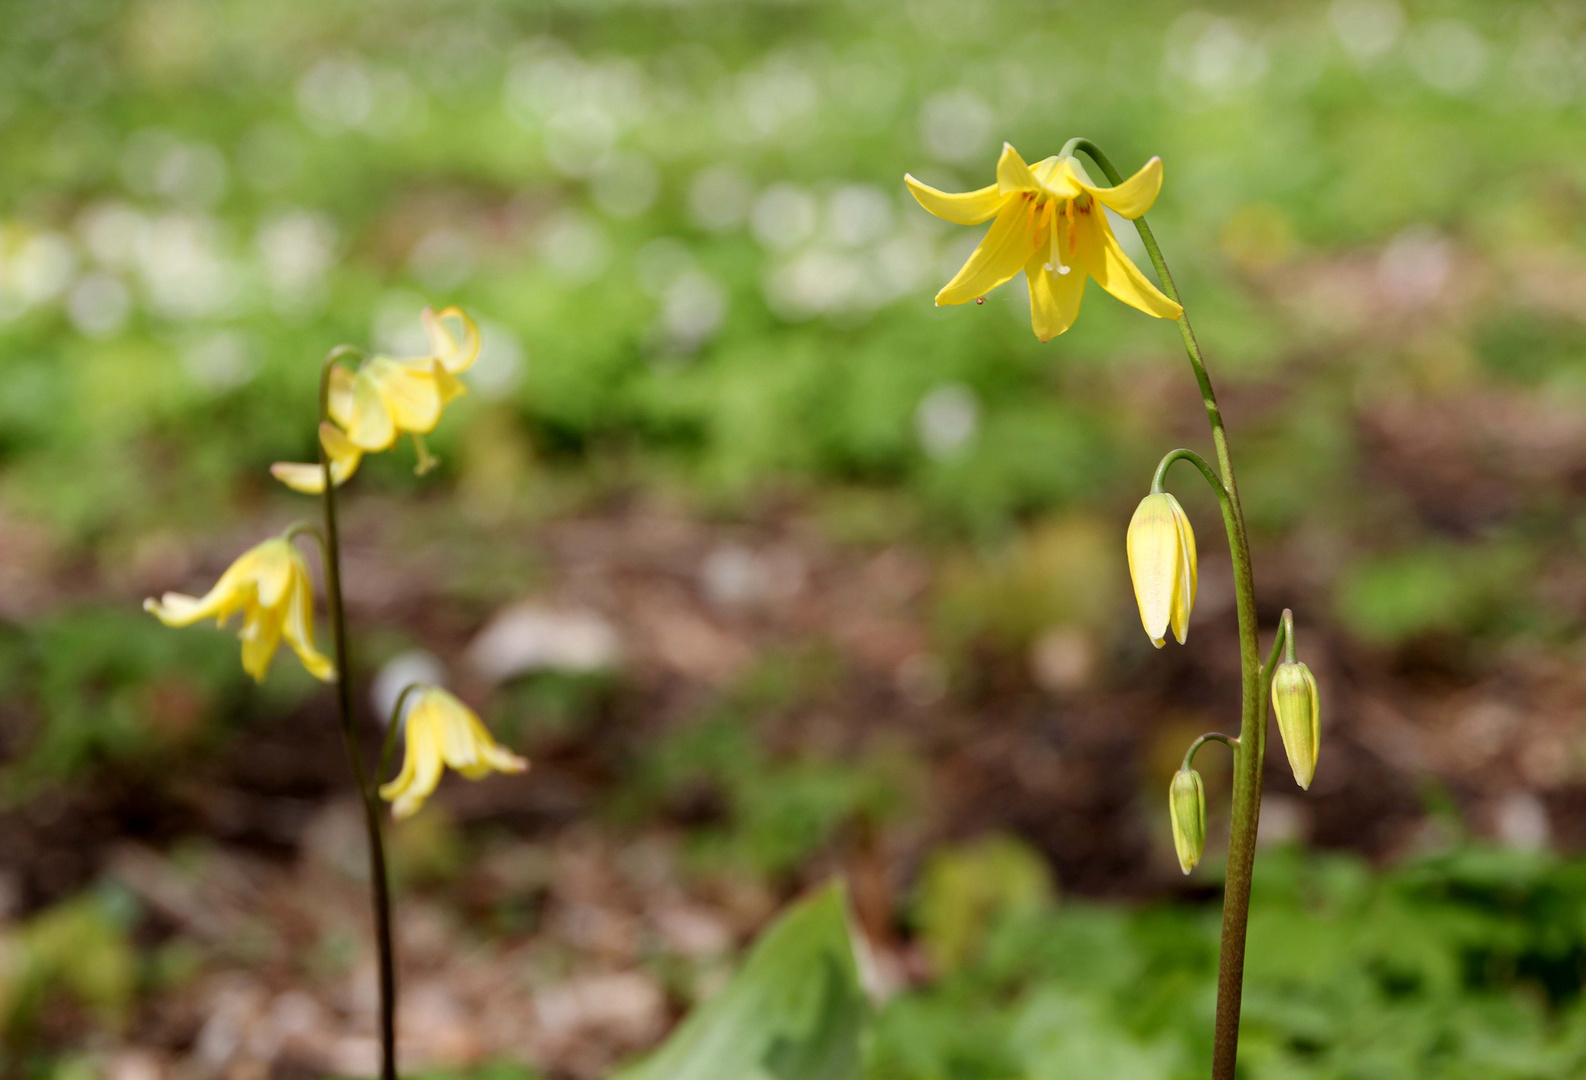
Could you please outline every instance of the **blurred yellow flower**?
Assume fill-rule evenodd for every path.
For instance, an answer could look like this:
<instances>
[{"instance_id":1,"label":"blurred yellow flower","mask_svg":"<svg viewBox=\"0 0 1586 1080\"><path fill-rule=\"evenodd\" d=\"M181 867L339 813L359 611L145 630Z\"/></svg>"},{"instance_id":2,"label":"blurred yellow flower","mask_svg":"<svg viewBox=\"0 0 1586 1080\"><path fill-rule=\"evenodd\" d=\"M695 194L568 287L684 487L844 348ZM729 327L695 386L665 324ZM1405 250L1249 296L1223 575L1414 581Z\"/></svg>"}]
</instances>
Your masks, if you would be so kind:
<instances>
[{"instance_id":1,"label":"blurred yellow flower","mask_svg":"<svg viewBox=\"0 0 1586 1080\"><path fill-rule=\"evenodd\" d=\"M1131 519L1126 536L1127 560L1143 625L1155 646L1161 649L1170 626L1178 642L1183 645L1198 583L1198 556L1192 527L1176 498L1167 492L1155 492L1143 499Z\"/></svg>"},{"instance_id":2,"label":"blurred yellow flower","mask_svg":"<svg viewBox=\"0 0 1586 1080\"><path fill-rule=\"evenodd\" d=\"M399 820L414 814L437 786L445 765L454 768L470 779L478 779L492 771L517 773L528 769L529 762L497 744L474 712L449 692L432 685L419 689L405 719L405 757L398 777L380 787L380 796L393 804L393 817Z\"/></svg>"},{"instance_id":3,"label":"blurred yellow flower","mask_svg":"<svg viewBox=\"0 0 1586 1080\"><path fill-rule=\"evenodd\" d=\"M213 616L220 626L234 613L243 612L241 632L243 668L261 682L280 643L284 638L311 674L324 681L335 681L334 665L316 649L313 640L313 595L307 568L297 549L286 538L278 537L262 543L240 556L223 574L211 590L201 598L168 592L159 600L147 599L143 606L168 626L183 627Z\"/></svg>"},{"instance_id":4,"label":"blurred yellow flower","mask_svg":"<svg viewBox=\"0 0 1586 1080\"><path fill-rule=\"evenodd\" d=\"M1032 327L1043 343L1069 329L1077 315L1087 278L1093 278L1113 296L1153 316L1177 319L1183 308L1163 294L1124 254L1103 212L1103 206L1130 220L1142 216L1155 201L1162 183L1162 164L1157 156L1117 187L1095 187L1079 161L1072 156L1050 157L1029 167L1011 145L1005 144L997 168L997 183L960 195L942 192L905 175L905 182L920 205L936 216L958 224L973 225L992 220L988 233L958 273L936 296L936 304L960 304L982 297L1024 270L1030 290Z\"/></svg>"},{"instance_id":5,"label":"blurred yellow flower","mask_svg":"<svg viewBox=\"0 0 1586 1080\"><path fill-rule=\"evenodd\" d=\"M321 424L320 439L331 465L333 482L340 485L355 472L364 453L388 450L404 432L412 436L419 455L418 472L425 472L435 463L420 437L435 428L445 404L467 392L456 376L471 367L479 352L480 336L475 323L459 309L452 306L437 313L425 308L422 318L431 351L426 356L401 359L377 355L362 363L355 374L339 366L331 370L327 410L334 424ZM283 463L272 465L272 475L295 490L310 494L323 492L323 472L319 464ZM447 328L446 319L456 319L462 328L460 340Z\"/></svg>"},{"instance_id":6,"label":"blurred yellow flower","mask_svg":"<svg viewBox=\"0 0 1586 1080\"><path fill-rule=\"evenodd\" d=\"M1313 780L1319 756L1319 694L1316 681L1308 666L1302 663L1287 661L1276 666L1271 683L1271 700L1288 759L1298 786L1307 790Z\"/></svg>"}]
</instances>

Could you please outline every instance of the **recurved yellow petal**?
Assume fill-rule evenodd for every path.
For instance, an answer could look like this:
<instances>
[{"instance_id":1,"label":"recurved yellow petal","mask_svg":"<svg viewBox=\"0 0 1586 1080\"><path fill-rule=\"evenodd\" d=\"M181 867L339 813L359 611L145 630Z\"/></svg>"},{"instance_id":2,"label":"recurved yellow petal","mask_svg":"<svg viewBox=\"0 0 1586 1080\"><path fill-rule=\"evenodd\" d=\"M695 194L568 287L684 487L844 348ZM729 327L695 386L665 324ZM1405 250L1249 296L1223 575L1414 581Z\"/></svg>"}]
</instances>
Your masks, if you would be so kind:
<instances>
[{"instance_id":1,"label":"recurved yellow petal","mask_svg":"<svg viewBox=\"0 0 1586 1080\"><path fill-rule=\"evenodd\" d=\"M1099 207L1093 205L1089 210L1076 213L1075 233L1076 237L1075 256L1104 289L1120 300L1158 318L1177 319L1182 313L1182 306L1164 295L1133 263L1123 251Z\"/></svg>"},{"instance_id":2,"label":"recurved yellow petal","mask_svg":"<svg viewBox=\"0 0 1586 1080\"><path fill-rule=\"evenodd\" d=\"M478 355L481 343L480 332L472 319L458 307L450 306L436 313L425 307L421 317L433 357L443 365L447 371L453 374L461 373L471 367ZM456 319L462 329L461 341L454 337L445 324L447 319Z\"/></svg>"},{"instance_id":3,"label":"recurved yellow petal","mask_svg":"<svg viewBox=\"0 0 1586 1080\"><path fill-rule=\"evenodd\" d=\"M1021 192L1031 192L1039 190L1040 186L1028 166L1012 145L1005 142L997 166L998 189L1004 196Z\"/></svg>"},{"instance_id":4,"label":"recurved yellow petal","mask_svg":"<svg viewBox=\"0 0 1586 1080\"><path fill-rule=\"evenodd\" d=\"M322 422L319 430L320 440L328 458L332 480L338 488L355 473L361 461L363 451L354 445L340 428L329 422ZM319 463L282 463L271 465L271 474L291 489L307 494L322 494L324 489L324 469Z\"/></svg>"},{"instance_id":5,"label":"recurved yellow petal","mask_svg":"<svg viewBox=\"0 0 1586 1080\"><path fill-rule=\"evenodd\" d=\"M904 178L907 187L918 203L927 211L940 218L956 224L969 225L979 224L993 217L1006 199L995 184L967 193L947 193L931 187L906 174Z\"/></svg>"},{"instance_id":6,"label":"recurved yellow petal","mask_svg":"<svg viewBox=\"0 0 1586 1080\"><path fill-rule=\"evenodd\" d=\"M368 377L377 388L393 423L399 431L425 433L433 429L440 416L442 401L434 374L439 365L433 358L398 359L378 357L366 363L358 378Z\"/></svg>"},{"instance_id":7,"label":"recurved yellow petal","mask_svg":"<svg viewBox=\"0 0 1586 1080\"><path fill-rule=\"evenodd\" d=\"M1098 200L1125 218L1135 219L1147 212L1154 203L1161 189L1163 177L1163 169L1160 157L1153 157L1131 177L1114 187L1099 187L1086 183L1080 185Z\"/></svg>"},{"instance_id":8,"label":"recurved yellow petal","mask_svg":"<svg viewBox=\"0 0 1586 1080\"><path fill-rule=\"evenodd\" d=\"M936 304L961 304L982 296L1009 280L1021 270L1041 241L1032 221L1032 207L1023 199L1014 198L1009 200L993 221L985 237L958 273L936 296Z\"/></svg>"}]
</instances>

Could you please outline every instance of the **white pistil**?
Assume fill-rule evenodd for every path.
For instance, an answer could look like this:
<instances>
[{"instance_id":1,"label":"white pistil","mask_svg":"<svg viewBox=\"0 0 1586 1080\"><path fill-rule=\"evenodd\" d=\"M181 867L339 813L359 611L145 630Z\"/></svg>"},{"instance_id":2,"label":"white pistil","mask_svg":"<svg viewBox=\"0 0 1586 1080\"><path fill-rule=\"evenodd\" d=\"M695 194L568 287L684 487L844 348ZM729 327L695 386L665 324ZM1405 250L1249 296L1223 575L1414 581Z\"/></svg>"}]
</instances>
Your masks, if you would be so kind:
<instances>
[{"instance_id":1,"label":"white pistil","mask_svg":"<svg viewBox=\"0 0 1586 1080\"><path fill-rule=\"evenodd\" d=\"M1070 273L1072 268L1062 263L1058 242L1058 214L1053 212L1050 219L1050 251L1052 258L1044 264L1044 269L1048 272L1054 272L1060 275L1066 275ZM1051 205L1055 208L1055 203Z\"/></svg>"}]
</instances>

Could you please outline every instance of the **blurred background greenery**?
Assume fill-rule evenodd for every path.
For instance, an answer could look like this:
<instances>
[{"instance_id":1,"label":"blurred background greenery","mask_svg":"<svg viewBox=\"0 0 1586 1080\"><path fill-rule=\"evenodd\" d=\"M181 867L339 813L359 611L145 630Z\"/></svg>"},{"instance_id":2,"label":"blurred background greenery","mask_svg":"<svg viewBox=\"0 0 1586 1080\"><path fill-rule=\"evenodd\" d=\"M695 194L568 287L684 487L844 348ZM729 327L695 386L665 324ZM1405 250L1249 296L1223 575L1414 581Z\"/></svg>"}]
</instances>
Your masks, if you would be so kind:
<instances>
[{"instance_id":1,"label":"blurred background greenery","mask_svg":"<svg viewBox=\"0 0 1586 1080\"><path fill-rule=\"evenodd\" d=\"M528 777L452 786L397 836L410 1062L448 1076L602 1077L721 985L738 949L787 898L845 872L878 1010L864 1069L886 1080L1195 1076L1208 1052L1217 858L1185 883L1174 866L1163 793L1184 744L1237 712L1232 597L1214 504L1194 483L1177 485L1200 534L1204 578L1188 646L1150 650L1129 599L1121 533L1162 452L1205 443L1204 419L1174 331L1092 289L1076 328L1045 347L1032 338L1020 281L971 306L934 310L929 299L978 238L913 206L902 173L957 191L988 183L1003 139L1034 161L1083 133L1128 171L1161 154L1167 183L1151 215L1224 397L1252 528L1265 624L1290 605L1325 700L1318 784L1302 797L1273 753L1252 939L1246 1065L1258 1077L1568 1077L1585 1069L1586 744L1582 744L1586 416L1586 16L1572 4L1289 0L1281 4L805 2L2 0L0 16L0 1068L24 1077L313 1076L366 1070L373 1009L355 824L325 694L285 663L255 689L225 634L165 632L137 609L143 595L202 587L242 548L314 507L271 482L268 464L311 455L316 371L334 343L417 351L421 307L460 303L482 323L485 351L433 441L443 467L419 481L405 449L368 462L348 492L349 576L362 700L374 711L413 673L439 673L537 764ZM1207 767L1215 838L1226 805L1215 761Z\"/></svg>"}]
</instances>

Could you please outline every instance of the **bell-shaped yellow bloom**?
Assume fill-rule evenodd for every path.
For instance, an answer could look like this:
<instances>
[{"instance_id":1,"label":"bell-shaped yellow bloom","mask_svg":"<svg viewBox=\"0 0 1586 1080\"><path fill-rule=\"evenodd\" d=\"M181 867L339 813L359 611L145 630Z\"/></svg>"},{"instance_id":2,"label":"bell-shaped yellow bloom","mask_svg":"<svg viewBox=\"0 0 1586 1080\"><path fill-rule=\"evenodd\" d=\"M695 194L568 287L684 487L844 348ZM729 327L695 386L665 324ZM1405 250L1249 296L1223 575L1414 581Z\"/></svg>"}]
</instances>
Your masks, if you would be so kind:
<instances>
[{"instance_id":1,"label":"bell-shaped yellow bloom","mask_svg":"<svg viewBox=\"0 0 1586 1080\"><path fill-rule=\"evenodd\" d=\"M437 313L425 308L422 317L431 352L426 356L402 359L377 355L362 363L355 373L339 366L331 370L327 409L333 424L321 424L320 439L331 465L333 482L339 486L356 471L363 454L388 450L402 434L412 435L419 454L419 473L435 464L421 438L436 426L445 404L467 392L456 376L471 367L480 349L480 335L473 321L455 306ZM292 489L313 495L323 491L323 470L316 464L276 463L271 473ZM447 328L447 319L456 319L462 328L461 341Z\"/></svg>"},{"instance_id":2,"label":"bell-shaped yellow bloom","mask_svg":"<svg viewBox=\"0 0 1586 1080\"><path fill-rule=\"evenodd\" d=\"M1206 817L1204 787L1200 775L1195 770L1181 768L1174 776L1170 785L1170 814L1175 850L1182 870L1186 875L1197 865L1203 854L1206 831Z\"/></svg>"},{"instance_id":3,"label":"bell-shaped yellow bloom","mask_svg":"<svg viewBox=\"0 0 1586 1080\"><path fill-rule=\"evenodd\" d=\"M1198 582L1198 556L1192 527L1176 498L1167 492L1156 492L1143 499L1131 519L1126 538L1127 559L1143 625L1154 645L1161 649L1170 627L1179 644L1184 643Z\"/></svg>"},{"instance_id":4,"label":"bell-shaped yellow bloom","mask_svg":"<svg viewBox=\"0 0 1586 1080\"><path fill-rule=\"evenodd\" d=\"M307 568L297 549L286 538L279 537L263 542L237 559L207 594L200 598L168 592L159 600L147 599L143 606L168 626L183 627L211 617L221 626L233 613L243 613L241 633L243 668L261 682L280 643L284 638L311 674L325 682L336 679L333 663L317 650L313 641L313 595Z\"/></svg>"},{"instance_id":5,"label":"bell-shaped yellow bloom","mask_svg":"<svg viewBox=\"0 0 1586 1080\"><path fill-rule=\"evenodd\" d=\"M1314 777L1319 755L1319 695L1316 681L1306 664L1295 662L1281 662L1274 671L1271 684L1271 700L1288 759L1297 784L1303 789L1308 789Z\"/></svg>"},{"instance_id":6,"label":"bell-shaped yellow bloom","mask_svg":"<svg viewBox=\"0 0 1586 1080\"><path fill-rule=\"evenodd\" d=\"M1076 318L1088 277L1124 302L1158 318L1178 318L1183 308L1158 289L1123 252L1103 212L1103 206L1130 220L1142 216L1155 201L1162 183L1162 162L1155 156L1131 178L1114 187L1096 187L1073 156L1051 157L1029 167L1011 145L1005 144L997 168L997 183L963 194L944 193L905 175L906 185L923 208L944 220L969 226L992 220L986 236L954 278L936 295L936 304L960 304L982 297L1024 270L1030 290L1032 327L1043 343L1067 330Z\"/></svg>"},{"instance_id":7,"label":"bell-shaped yellow bloom","mask_svg":"<svg viewBox=\"0 0 1586 1080\"><path fill-rule=\"evenodd\" d=\"M446 765L475 780L492 771L517 773L528 769L529 762L497 745L475 713L454 696L440 687L426 686L416 691L405 721L405 757L398 777L380 787L380 796L393 803L392 816L399 820L414 814L437 786Z\"/></svg>"}]
</instances>

